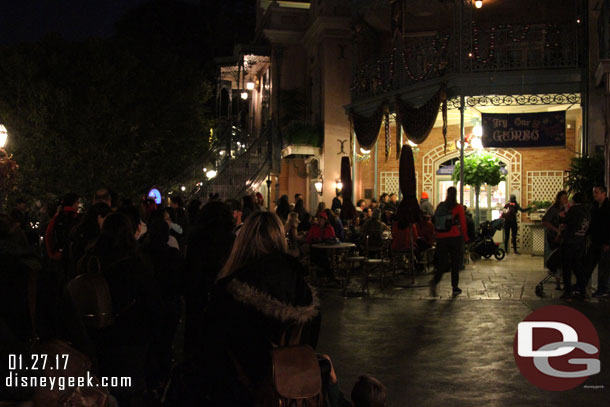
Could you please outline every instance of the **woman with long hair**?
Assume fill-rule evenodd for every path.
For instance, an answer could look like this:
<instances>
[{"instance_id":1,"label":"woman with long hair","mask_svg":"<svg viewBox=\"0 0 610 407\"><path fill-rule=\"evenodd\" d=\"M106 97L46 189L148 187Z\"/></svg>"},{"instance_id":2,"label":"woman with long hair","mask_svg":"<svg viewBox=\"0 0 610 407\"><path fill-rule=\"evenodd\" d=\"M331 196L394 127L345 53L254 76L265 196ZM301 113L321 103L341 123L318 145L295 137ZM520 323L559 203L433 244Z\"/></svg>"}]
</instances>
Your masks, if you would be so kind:
<instances>
[{"instance_id":1,"label":"woman with long hair","mask_svg":"<svg viewBox=\"0 0 610 407\"><path fill-rule=\"evenodd\" d=\"M303 221L304 217L307 212L306 208L305 210L304 202L302 198L300 198L296 200L293 212L297 212L299 221Z\"/></svg>"},{"instance_id":2,"label":"woman with long hair","mask_svg":"<svg viewBox=\"0 0 610 407\"><path fill-rule=\"evenodd\" d=\"M434 277L431 283L430 289L432 297L437 295L436 288L444 273L451 269L451 279L453 291L453 295L459 295L462 291L459 287L459 270L463 260L463 243L467 243L469 239L468 237L466 220L463 206L457 203L457 191L455 187L448 187L445 201L440 203L435 212L435 224L437 241L436 256L437 263Z\"/></svg>"},{"instance_id":3,"label":"woman with long hair","mask_svg":"<svg viewBox=\"0 0 610 407\"><path fill-rule=\"evenodd\" d=\"M290 211L290 206L287 195L282 195L279 200L276 209L276 213L284 223L286 221L291 210Z\"/></svg>"},{"instance_id":4,"label":"woman with long hair","mask_svg":"<svg viewBox=\"0 0 610 407\"><path fill-rule=\"evenodd\" d=\"M244 375L254 388L258 388L271 371L270 351L281 342L281 338L288 329L295 326L303 326L301 342L314 346L318 335L311 333L318 313L318 299L312 289L304 280L305 269L297 260L289 255L283 227L277 215L267 212L256 212L247 219L234 244L230 255L219 275L215 293L206 312L206 340L202 345L207 353L204 363L208 376L205 381L210 385L206 390L208 399L214 401L211 405L250 405L253 397L243 386Z\"/></svg>"},{"instance_id":5,"label":"woman with long hair","mask_svg":"<svg viewBox=\"0 0 610 407\"><path fill-rule=\"evenodd\" d=\"M290 254L296 257L300 255L299 244L301 240L301 236L303 233L300 234L298 231L299 222L298 213L292 212L288 215L288 219L285 225L286 236L289 250Z\"/></svg>"}]
</instances>

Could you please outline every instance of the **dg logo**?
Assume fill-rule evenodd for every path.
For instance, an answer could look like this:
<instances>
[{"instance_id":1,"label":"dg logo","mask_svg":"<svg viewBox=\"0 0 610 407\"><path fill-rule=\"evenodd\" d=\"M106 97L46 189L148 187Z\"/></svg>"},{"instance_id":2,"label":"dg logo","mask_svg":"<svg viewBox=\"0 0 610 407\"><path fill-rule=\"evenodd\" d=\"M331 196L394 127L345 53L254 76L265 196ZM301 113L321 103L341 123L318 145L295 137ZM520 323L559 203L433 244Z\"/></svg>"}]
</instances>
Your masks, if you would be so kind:
<instances>
[{"instance_id":1,"label":"dg logo","mask_svg":"<svg viewBox=\"0 0 610 407\"><path fill-rule=\"evenodd\" d=\"M588 318L581 313L569 307L563 306L546 306L535 311L526 317L519 325L515 336L513 349L516 362L521 372L527 380L541 389L555 391L562 391L574 388L582 384L587 378L600 372L601 367L599 359L599 339L595 328Z\"/></svg>"}]
</instances>

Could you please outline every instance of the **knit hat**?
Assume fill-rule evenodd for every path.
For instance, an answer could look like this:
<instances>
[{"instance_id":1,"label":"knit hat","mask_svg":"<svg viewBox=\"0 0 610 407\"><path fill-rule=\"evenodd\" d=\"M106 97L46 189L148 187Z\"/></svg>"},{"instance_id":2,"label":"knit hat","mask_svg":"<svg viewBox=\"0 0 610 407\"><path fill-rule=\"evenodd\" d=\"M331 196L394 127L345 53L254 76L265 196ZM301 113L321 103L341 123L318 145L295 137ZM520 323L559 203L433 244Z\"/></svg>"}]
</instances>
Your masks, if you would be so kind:
<instances>
[{"instance_id":1,"label":"knit hat","mask_svg":"<svg viewBox=\"0 0 610 407\"><path fill-rule=\"evenodd\" d=\"M424 199L429 199L429 195L428 193L424 191L425 192L422 192L421 198Z\"/></svg>"}]
</instances>

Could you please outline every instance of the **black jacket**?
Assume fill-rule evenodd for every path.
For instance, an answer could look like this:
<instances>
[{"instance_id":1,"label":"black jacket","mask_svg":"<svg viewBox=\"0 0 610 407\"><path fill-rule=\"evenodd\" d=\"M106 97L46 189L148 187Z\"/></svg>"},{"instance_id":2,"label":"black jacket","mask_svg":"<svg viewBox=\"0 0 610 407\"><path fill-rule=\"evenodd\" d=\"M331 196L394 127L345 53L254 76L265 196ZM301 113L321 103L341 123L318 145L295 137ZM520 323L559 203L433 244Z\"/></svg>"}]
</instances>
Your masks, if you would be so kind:
<instances>
[{"instance_id":1,"label":"black jacket","mask_svg":"<svg viewBox=\"0 0 610 407\"><path fill-rule=\"evenodd\" d=\"M304 268L297 260L286 254L277 253L268 255L256 261L252 262L229 277L219 281L205 316L206 338L205 342L206 356L203 366L208 373L206 382L210 384L208 395L211 405L249 405L249 397L238 371L242 370L252 386L257 387L270 373L271 365L270 352L275 344L279 344L286 329L298 324L305 325L300 342L315 346L318 325L319 301L315 292L304 280Z\"/></svg>"},{"instance_id":2,"label":"black jacket","mask_svg":"<svg viewBox=\"0 0 610 407\"><path fill-rule=\"evenodd\" d=\"M568 210L563 221L566 225L565 229L562 233L562 242L570 244L573 243L583 243L584 241L591 222L589 208L582 204L575 204Z\"/></svg>"},{"instance_id":3,"label":"black jacket","mask_svg":"<svg viewBox=\"0 0 610 407\"><path fill-rule=\"evenodd\" d=\"M601 206L595 201L591 209L591 225L589 231L593 242L599 244L610 244L610 201L606 198Z\"/></svg>"}]
</instances>

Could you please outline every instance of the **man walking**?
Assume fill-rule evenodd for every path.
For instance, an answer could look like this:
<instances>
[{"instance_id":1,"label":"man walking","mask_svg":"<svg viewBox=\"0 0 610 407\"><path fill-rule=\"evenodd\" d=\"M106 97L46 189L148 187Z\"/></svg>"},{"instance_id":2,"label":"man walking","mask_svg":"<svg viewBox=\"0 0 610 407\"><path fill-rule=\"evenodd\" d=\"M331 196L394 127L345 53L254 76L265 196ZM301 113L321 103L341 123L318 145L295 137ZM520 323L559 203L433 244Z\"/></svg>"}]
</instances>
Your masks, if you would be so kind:
<instances>
[{"instance_id":1,"label":"man walking","mask_svg":"<svg viewBox=\"0 0 610 407\"><path fill-rule=\"evenodd\" d=\"M607 197L607 188L601 185L594 187L593 192L594 203L591 209L591 221L590 232L591 246L587 253L587 283L596 265L598 268L598 278L597 291L593 293L593 297L605 297L609 295L608 290L608 282L610 275L610 203Z\"/></svg>"}]
</instances>

